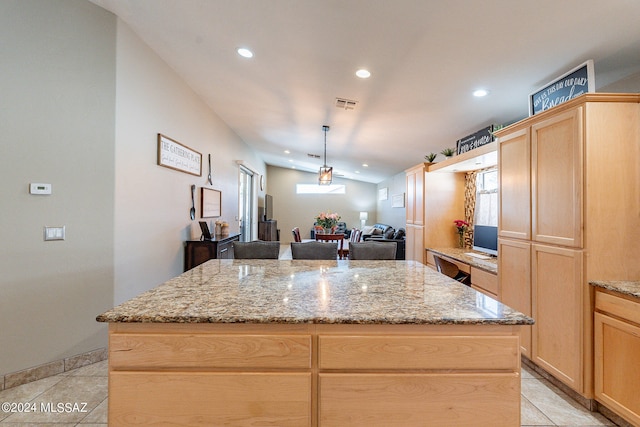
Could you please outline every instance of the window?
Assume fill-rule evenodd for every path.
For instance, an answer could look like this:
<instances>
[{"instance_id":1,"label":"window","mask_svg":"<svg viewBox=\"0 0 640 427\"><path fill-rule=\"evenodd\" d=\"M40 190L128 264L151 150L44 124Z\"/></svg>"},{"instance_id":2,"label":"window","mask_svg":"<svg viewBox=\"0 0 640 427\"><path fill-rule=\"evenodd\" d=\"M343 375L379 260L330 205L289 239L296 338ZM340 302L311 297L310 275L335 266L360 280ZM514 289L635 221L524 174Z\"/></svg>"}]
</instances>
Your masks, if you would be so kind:
<instances>
[{"instance_id":1,"label":"window","mask_svg":"<svg viewBox=\"0 0 640 427\"><path fill-rule=\"evenodd\" d=\"M496 168L484 171L478 172L476 180L476 200L474 224L481 225L498 226L498 172Z\"/></svg>"},{"instance_id":2,"label":"window","mask_svg":"<svg viewBox=\"0 0 640 427\"><path fill-rule=\"evenodd\" d=\"M330 185L306 184L296 184L296 193L299 194L345 194L346 190L345 185L332 184Z\"/></svg>"}]
</instances>

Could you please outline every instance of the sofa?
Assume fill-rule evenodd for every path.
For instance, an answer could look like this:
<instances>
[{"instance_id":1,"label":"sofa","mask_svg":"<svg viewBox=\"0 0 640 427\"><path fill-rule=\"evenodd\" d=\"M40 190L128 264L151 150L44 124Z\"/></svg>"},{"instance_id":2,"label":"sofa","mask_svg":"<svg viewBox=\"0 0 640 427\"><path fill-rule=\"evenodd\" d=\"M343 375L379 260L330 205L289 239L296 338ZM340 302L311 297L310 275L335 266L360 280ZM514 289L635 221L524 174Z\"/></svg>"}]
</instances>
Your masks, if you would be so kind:
<instances>
[{"instance_id":1,"label":"sofa","mask_svg":"<svg viewBox=\"0 0 640 427\"><path fill-rule=\"evenodd\" d=\"M373 227L373 233L361 236L363 241L390 242L396 242L397 246L396 255L396 260L405 260L406 232L404 228L400 228L396 231L393 227L385 224L375 224Z\"/></svg>"}]
</instances>

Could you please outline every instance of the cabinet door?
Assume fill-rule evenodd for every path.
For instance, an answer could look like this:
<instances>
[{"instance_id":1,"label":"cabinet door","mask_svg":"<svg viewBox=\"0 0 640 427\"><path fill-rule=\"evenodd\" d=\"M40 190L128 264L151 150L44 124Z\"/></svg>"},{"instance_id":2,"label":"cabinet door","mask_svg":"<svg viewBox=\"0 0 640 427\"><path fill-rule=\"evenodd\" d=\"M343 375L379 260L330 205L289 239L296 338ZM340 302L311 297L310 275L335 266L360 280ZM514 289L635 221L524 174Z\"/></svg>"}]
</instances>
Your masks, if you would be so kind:
<instances>
[{"instance_id":1,"label":"cabinet door","mask_svg":"<svg viewBox=\"0 0 640 427\"><path fill-rule=\"evenodd\" d=\"M582 247L583 169L583 139L582 116L584 108L580 107L557 115L532 126L531 130L532 158L532 225L533 241L576 247Z\"/></svg>"},{"instance_id":2,"label":"cabinet door","mask_svg":"<svg viewBox=\"0 0 640 427\"><path fill-rule=\"evenodd\" d=\"M596 399L635 425L640 425L640 383L638 379L640 375L640 327L631 323L624 322L599 313L595 313L594 321L595 349L595 395Z\"/></svg>"},{"instance_id":3,"label":"cabinet door","mask_svg":"<svg viewBox=\"0 0 640 427\"><path fill-rule=\"evenodd\" d=\"M580 393L583 393L583 341L582 337L583 307L583 282L582 277L583 251L536 244L532 244L532 314L535 321L532 339L533 361L561 381Z\"/></svg>"},{"instance_id":4,"label":"cabinet door","mask_svg":"<svg viewBox=\"0 0 640 427\"><path fill-rule=\"evenodd\" d=\"M217 249L214 243L207 241L187 241L185 249L185 271L189 270L211 259L217 258Z\"/></svg>"},{"instance_id":5,"label":"cabinet door","mask_svg":"<svg viewBox=\"0 0 640 427\"><path fill-rule=\"evenodd\" d=\"M424 208L424 166L419 166L407 171L406 181L407 185L407 193L406 220L407 224L424 225L424 220L423 216Z\"/></svg>"},{"instance_id":6,"label":"cabinet door","mask_svg":"<svg viewBox=\"0 0 640 427\"><path fill-rule=\"evenodd\" d=\"M499 147L498 145L499 163L498 171L500 184L499 211L499 236L529 240L531 235L531 203L530 198L531 188L530 137L529 129L525 128L499 138Z\"/></svg>"},{"instance_id":7,"label":"cabinet door","mask_svg":"<svg viewBox=\"0 0 640 427\"><path fill-rule=\"evenodd\" d=\"M527 242L499 238L498 274L500 295L500 301L508 306L513 308L528 316L532 316L531 289L531 244ZM520 337L521 353L530 359L532 358L531 345L532 327L526 326L521 328Z\"/></svg>"},{"instance_id":8,"label":"cabinet door","mask_svg":"<svg viewBox=\"0 0 640 427\"><path fill-rule=\"evenodd\" d=\"M412 260L424 263L425 261L425 252L426 254L424 243L424 227L407 224L406 229L406 239L405 243L406 251L405 256L406 260Z\"/></svg>"}]
</instances>

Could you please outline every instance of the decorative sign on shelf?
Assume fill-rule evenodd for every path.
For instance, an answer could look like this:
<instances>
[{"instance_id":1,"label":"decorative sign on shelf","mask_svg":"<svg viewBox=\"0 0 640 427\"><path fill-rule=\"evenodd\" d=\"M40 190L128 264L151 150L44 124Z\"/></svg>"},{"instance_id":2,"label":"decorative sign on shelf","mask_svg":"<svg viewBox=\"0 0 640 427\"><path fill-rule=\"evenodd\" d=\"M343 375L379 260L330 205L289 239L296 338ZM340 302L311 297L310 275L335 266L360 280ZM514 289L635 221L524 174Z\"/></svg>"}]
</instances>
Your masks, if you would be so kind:
<instances>
[{"instance_id":1,"label":"decorative sign on shelf","mask_svg":"<svg viewBox=\"0 0 640 427\"><path fill-rule=\"evenodd\" d=\"M585 93L595 91L595 81L593 60L589 60L581 65L573 69L551 82L541 88L529 96L529 110L530 116L532 116L576 97Z\"/></svg>"},{"instance_id":2,"label":"decorative sign on shelf","mask_svg":"<svg viewBox=\"0 0 640 427\"><path fill-rule=\"evenodd\" d=\"M467 152L479 147L487 144L494 141L494 137L493 132L499 129L500 127L496 125L491 125L478 131L473 134L461 139L456 142L457 155Z\"/></svg>"},{"instance_id":3,"label":"decorative sign on shelf","mask_svg":"<svg viewBox=\"0 0 640 427\"><path fill-rule=\"evenodd\" d=\"M158 134L158 157L157 159L158 165L198 176L202 176L202 154L162 134Z\"/></svg>"}]
</instances>

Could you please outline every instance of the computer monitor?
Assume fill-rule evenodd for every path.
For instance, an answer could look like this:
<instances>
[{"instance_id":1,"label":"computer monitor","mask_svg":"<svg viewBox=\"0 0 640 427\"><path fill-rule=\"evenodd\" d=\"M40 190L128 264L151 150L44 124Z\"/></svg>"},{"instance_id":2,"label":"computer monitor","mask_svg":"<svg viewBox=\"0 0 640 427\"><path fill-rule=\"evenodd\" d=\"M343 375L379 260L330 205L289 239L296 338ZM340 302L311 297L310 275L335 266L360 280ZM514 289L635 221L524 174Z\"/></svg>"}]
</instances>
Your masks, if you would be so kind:
<instances>
[{"instance_id":1,"label":"computer monitor","mask_svg":"<svg viewBox=\"0 0 640 427\"><path fill-rule=\"evenodd\" d=\"M497 226L474 225L473 246L474 250L497 256L498 252L497 237Z\"/></svg>"}]
</instances>

